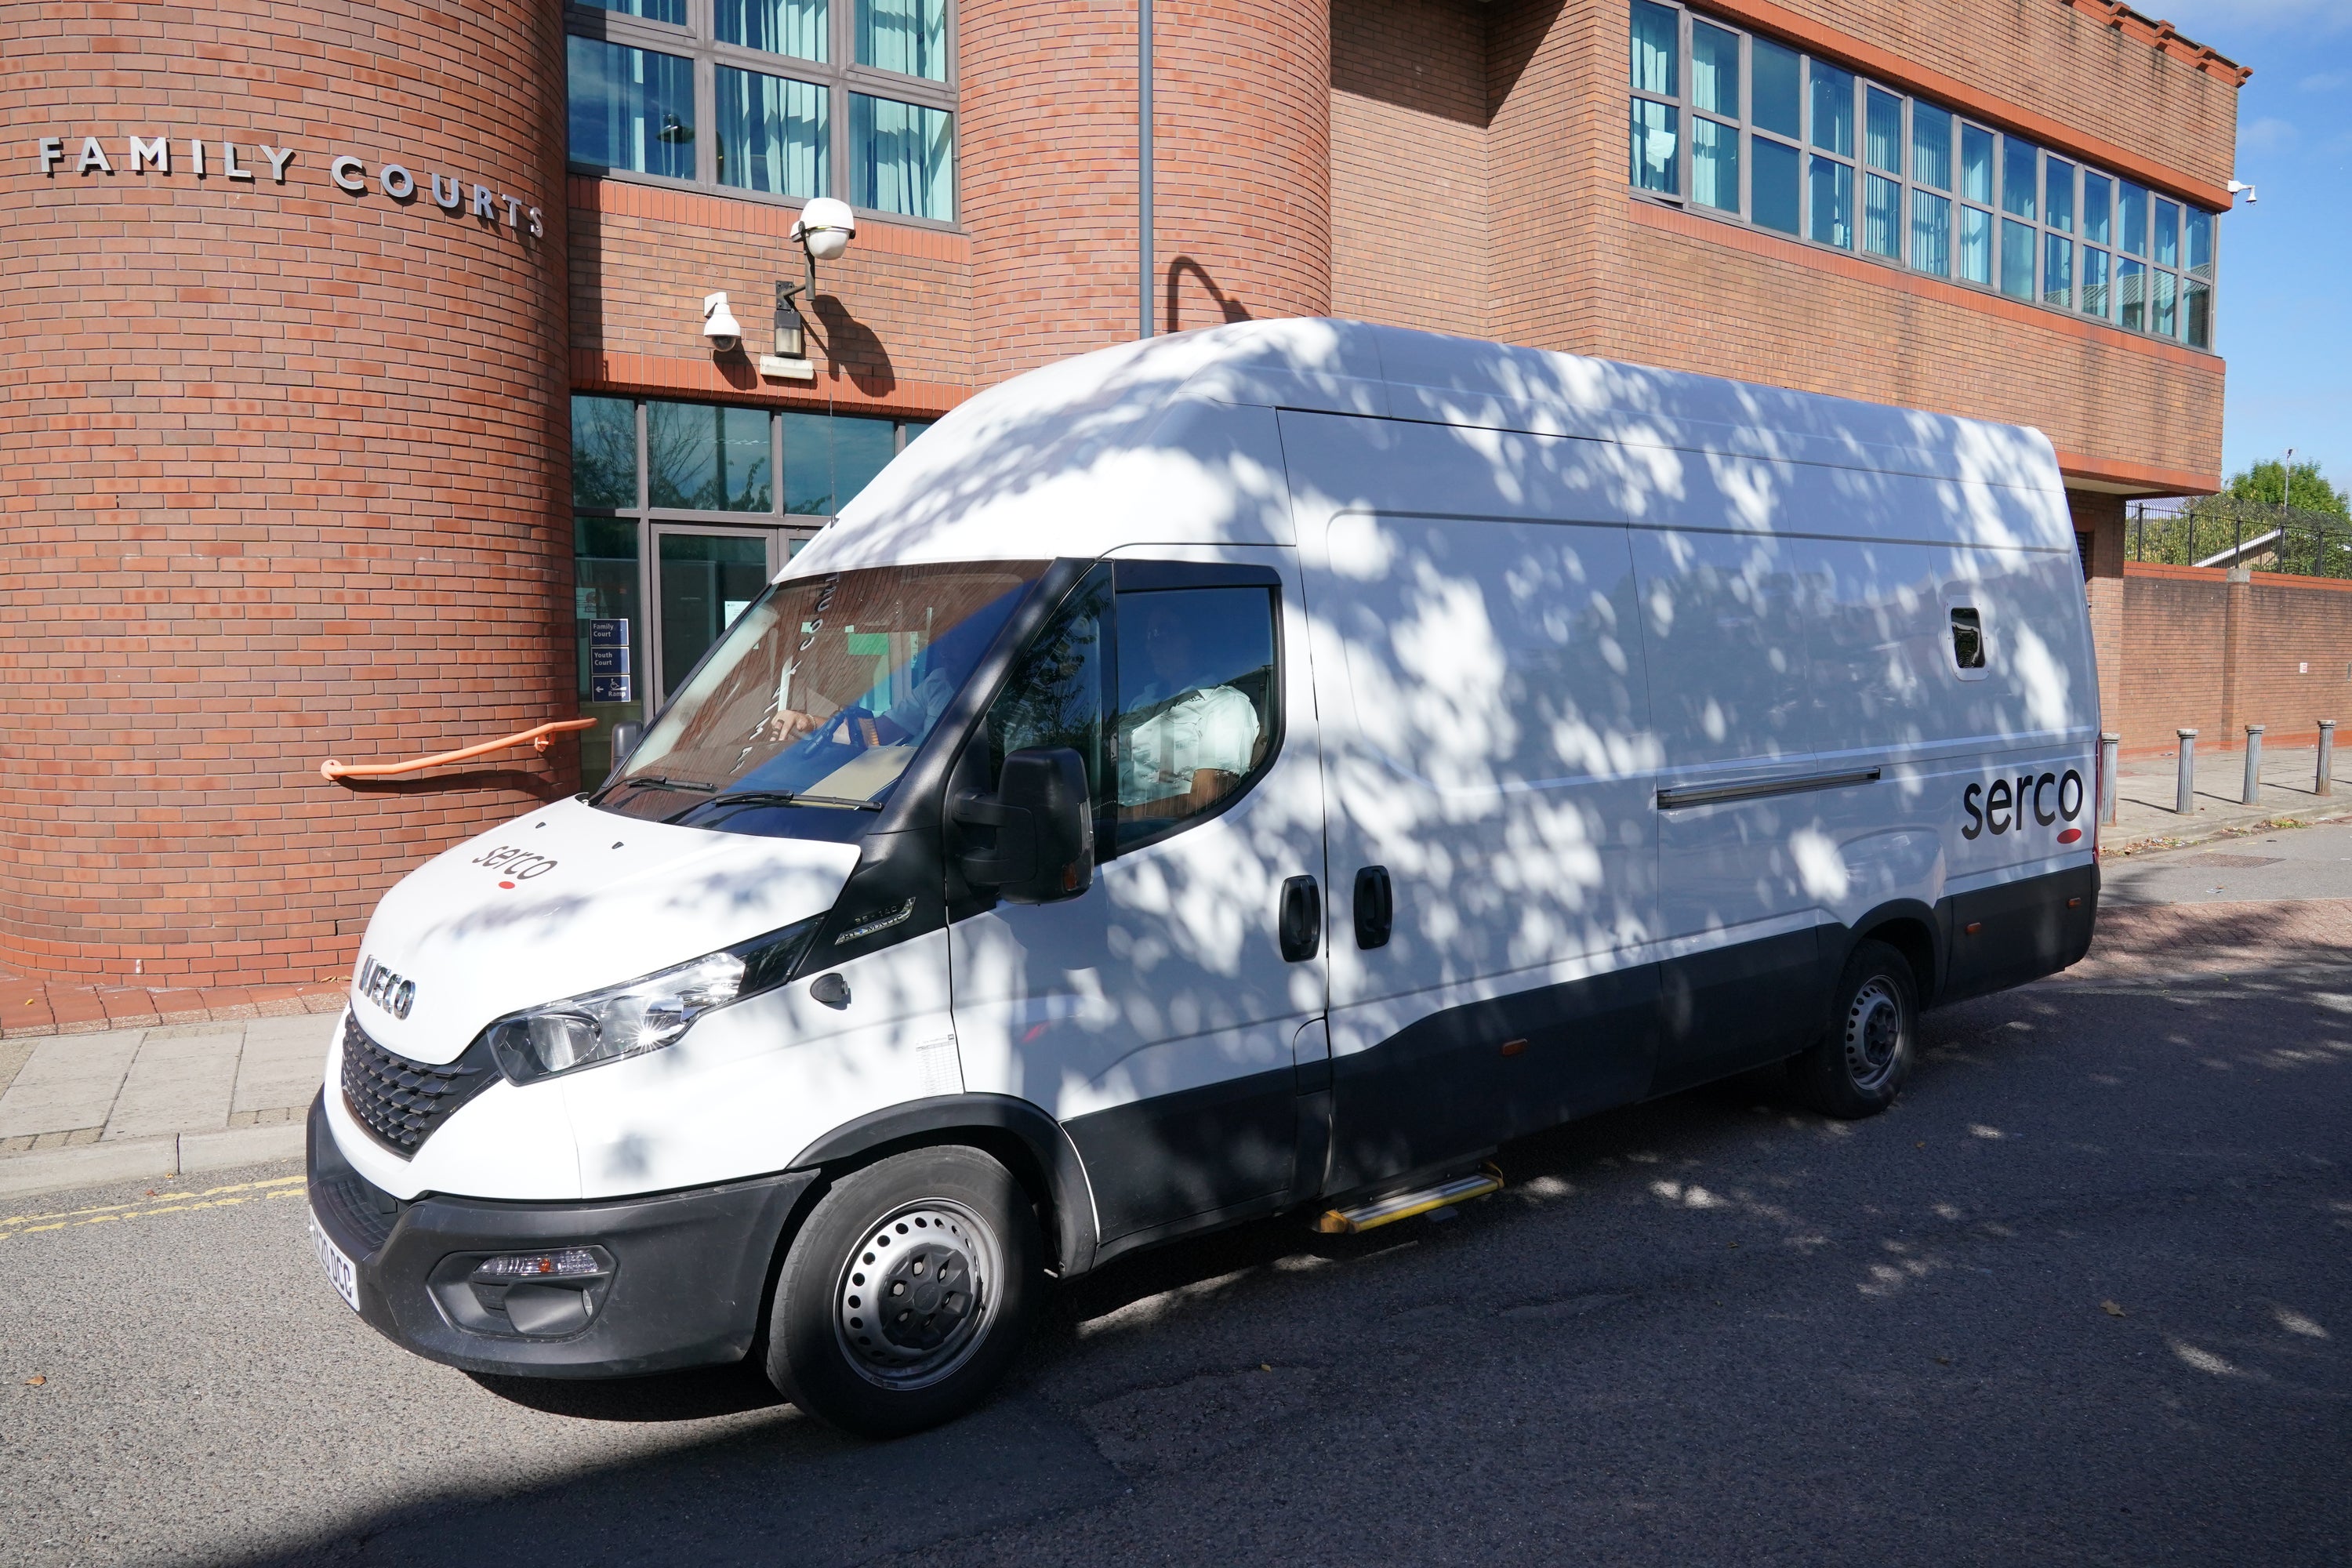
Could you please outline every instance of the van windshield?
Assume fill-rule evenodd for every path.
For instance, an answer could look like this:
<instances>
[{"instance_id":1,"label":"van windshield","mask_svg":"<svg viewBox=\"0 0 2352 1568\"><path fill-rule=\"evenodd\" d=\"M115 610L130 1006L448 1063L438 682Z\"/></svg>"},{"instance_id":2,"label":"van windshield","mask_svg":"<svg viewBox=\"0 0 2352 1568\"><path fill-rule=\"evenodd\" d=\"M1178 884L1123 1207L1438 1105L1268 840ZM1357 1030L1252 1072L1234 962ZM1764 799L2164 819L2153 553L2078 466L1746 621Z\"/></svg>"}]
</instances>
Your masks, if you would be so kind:
<instances>
[{"instance_id":1,"label":"van windshield","mask_svg":"<svg viewBox=\"0 0 2352 1568\"><path fill-rule=\"evenodd\" d=\"M772 587L739 617L593 803L625 816L753 833L837 838L863 832L858 814L878 808L1045 563L998 563L875 568L791 580Z\"/></svg>"}]
</instances>

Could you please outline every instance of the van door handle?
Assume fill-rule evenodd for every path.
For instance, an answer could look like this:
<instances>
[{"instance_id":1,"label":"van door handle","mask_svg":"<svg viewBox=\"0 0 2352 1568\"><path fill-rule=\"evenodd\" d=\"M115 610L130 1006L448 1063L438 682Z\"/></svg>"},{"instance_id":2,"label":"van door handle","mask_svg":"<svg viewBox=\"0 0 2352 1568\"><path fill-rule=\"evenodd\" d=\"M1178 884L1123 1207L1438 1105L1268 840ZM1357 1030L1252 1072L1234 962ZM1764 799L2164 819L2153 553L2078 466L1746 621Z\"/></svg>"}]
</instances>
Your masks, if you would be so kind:
<instances>
[{"instance_id":1,"label":"van door handle","mask_svg":"<svg viewBox=\"0 0 2352 1568\"><path fill-rule=\"evenodd\" d=\"M1361 867L1355 875L1353 893L1353 919L1357 945L1363 950L1378 949L1389 942L1392 931L1393 897L1391 876L1383 866Z\"/></svg>"},{"instance_id":2,"label":"van door handle","mask_svg":"<svg viewBox=\"0 0 2352 1568\"><path fill-rule=\"evenodd\" d=\"M1278 917L1278 938L1285 961L1296 963L1314 958L1319 949L1322 918L1318 886L1314 877L1304 875L1288 878L1282 886Z\"/></svg>"}]
</instances>

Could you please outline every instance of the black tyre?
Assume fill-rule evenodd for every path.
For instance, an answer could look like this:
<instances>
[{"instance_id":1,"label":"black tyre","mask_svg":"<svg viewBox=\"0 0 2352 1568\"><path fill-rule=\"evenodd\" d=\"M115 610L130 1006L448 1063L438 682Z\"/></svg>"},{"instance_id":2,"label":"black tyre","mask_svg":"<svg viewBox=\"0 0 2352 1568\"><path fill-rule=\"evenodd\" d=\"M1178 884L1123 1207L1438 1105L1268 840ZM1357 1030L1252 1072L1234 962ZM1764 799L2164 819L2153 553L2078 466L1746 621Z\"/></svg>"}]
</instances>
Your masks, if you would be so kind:
<instances>
[{"instance_id":1,"label":"black tyre","mask_svg":"<svg viewBox=\"0 0 2352 1568\"><path fill-rule=\"evenodd\" d=\"M766 1371L781 1393L814 1415L858 1435L883 1438L915 1432L957 1416L982 1402L1019 1351L1041 1289L1043 1244L1035 1214L1020 1184L999 1162L971 1147L911 1150L840 1179L817 1205L790 1246L780 1275L770 1325Z\"/></svg>"},{"instance_id":2,"label":"black tyre","mask_svg":"<svg viewBox=\"0 0 2352 1568\"><path fill-rule=\"evenodd\" d=\"M1832 1012L1823 1037L1789 1063L1789 1083L1808 1105L1828 1116L1851 1120L1876 1114L1893 1103L1914 1066L1917 1021L1917 985L1908 963L1897 950L1880 942L1858 942L1846 965L1834 995Z\"/></svg>"}]
</instances>

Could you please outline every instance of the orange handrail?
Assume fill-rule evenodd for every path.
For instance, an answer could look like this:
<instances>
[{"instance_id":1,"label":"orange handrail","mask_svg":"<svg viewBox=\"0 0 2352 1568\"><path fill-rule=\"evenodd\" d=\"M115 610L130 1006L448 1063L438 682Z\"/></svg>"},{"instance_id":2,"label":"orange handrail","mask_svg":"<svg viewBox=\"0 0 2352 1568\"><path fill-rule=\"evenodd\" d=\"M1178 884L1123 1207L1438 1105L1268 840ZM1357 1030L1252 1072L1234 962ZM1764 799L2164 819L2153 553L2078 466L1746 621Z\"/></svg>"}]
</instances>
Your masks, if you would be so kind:
<instances>
[{"instance_id":1,"label":"orange handrail","mask_svg":"<svg viewBox=\"0 0 2352 1568\"><path fill-rule=\"evenodd\" d=\"M593 718L551 722L498 740L411 761L394 763L347 764L331 758L320 764L319 772L329 781L347 777L376 777L411 773L469 759L528 742L542 753L549 748L551 734L591 728L598 721Z\"/></svg>"}]
</instances>

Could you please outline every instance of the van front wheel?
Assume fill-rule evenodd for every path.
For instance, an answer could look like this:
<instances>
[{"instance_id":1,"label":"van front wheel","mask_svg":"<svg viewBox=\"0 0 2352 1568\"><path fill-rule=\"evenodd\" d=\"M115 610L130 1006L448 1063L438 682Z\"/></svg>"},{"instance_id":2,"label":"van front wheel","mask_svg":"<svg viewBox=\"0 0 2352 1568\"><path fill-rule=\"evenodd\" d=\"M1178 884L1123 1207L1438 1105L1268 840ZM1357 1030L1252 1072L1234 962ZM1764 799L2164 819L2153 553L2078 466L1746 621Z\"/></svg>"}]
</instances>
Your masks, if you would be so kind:
<instances>
[{"instance_id":1,"label":"van front wheel","mask_svg":"<svg viewBox=\"0 0 2352 1568\"><path fill-rule=\"evenodd\" d=\"M1892 946L1873 940L1857 943L1841 978L1828 1027L1821 1040L1790 1063L1790 1080L1806 1102L1825 1115L1850 1120L1876 1114L1892 1104L1911 1069L1915 1058L1917 1012L1916 982L1907 961Z\"/></svg>"},{"instance_id":2,"label":"van front wheel","mask_svg":"<svg viewBox=\"0 0 2352 1568\"><path fill-rule=\"evenodd\" d=\"M862 1436L889 1437L917 1431L959 1415L978 1404L1001 1377L1024 1338L1037 1294L1042 1240L1035 1215L1015 1178L998 1162L974 1148L953 1146L909 1151L854 1173L835 1184L811 1213L785 1256L771 1319L766 1371L779 1390L808 1412Z\"/></svg>"}]
</instances>

